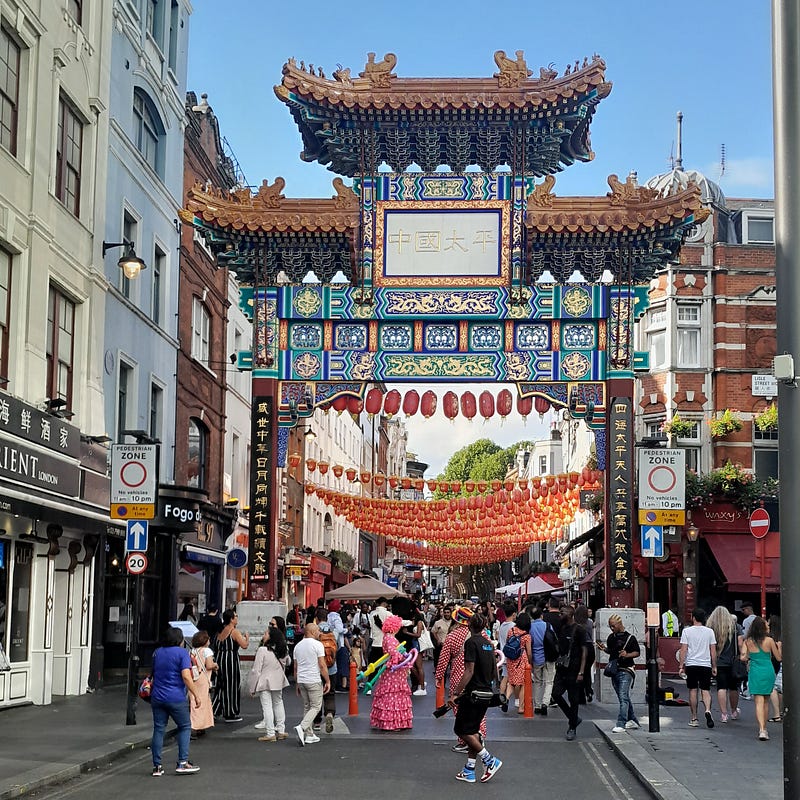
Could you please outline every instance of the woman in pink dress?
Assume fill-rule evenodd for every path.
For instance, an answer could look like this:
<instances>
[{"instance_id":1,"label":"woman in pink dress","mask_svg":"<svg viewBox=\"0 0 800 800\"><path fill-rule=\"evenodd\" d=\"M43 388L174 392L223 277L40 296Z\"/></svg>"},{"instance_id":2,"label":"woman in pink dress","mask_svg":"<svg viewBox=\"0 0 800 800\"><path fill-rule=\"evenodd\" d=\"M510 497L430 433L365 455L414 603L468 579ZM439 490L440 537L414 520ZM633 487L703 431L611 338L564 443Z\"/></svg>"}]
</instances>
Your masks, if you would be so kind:
<instances>
[{"instance_id":1,"label":"woman in pink dress","mask_svg":"<svg viewBox=\"0 0 800 800\"><path fill-rule=\"evenodd\" d=\"M402 626L402 619L396 615L390 615L382 622L383 640L383 652L389 654L388 663L374 690L370 722L371 727L383 730L411 729L413 722L412 703L410 687L408 679L409 669L403 668L392 671L391 667L406 659L406 654L398 652L398 642L395 636Z\"/></svg>"}]
</instances>

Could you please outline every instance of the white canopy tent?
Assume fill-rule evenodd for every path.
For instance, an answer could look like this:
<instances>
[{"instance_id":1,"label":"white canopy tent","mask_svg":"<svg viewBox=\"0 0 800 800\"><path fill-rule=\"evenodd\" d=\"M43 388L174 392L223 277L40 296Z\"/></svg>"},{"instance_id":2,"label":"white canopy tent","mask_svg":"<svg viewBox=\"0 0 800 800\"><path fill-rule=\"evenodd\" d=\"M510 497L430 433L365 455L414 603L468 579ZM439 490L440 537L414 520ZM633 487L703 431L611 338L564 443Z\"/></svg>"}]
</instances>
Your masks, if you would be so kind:
<instances>
[{"instance_id":1,"label":"white canopy tent","mask_svg":"<svg viewBox=\"0 0 800 800\"><path fill-rule=\"evenodd\" d=\"M559 587L555 587L550 584L539 576L532 576L525 582L515 583L500 587L496 590L496 594L500 594L505 596L545 594L550 592L557 591Z\"/></svg>"}]
</instances>

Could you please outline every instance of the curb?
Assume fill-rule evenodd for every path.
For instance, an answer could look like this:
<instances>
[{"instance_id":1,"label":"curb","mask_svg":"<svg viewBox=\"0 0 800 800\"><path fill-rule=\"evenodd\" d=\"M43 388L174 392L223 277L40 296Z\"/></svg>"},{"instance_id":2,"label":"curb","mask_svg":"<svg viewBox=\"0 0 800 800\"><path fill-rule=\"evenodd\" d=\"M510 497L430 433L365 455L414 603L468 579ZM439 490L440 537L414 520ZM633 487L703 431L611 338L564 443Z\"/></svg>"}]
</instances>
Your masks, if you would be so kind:
<instances>
[{"instance_id":1,"label":"curb","mask_svg":"<svg viewBox=\"0 0 800 800\"><path fill-rule=\"evenodd\" d=\"M57 763L50 766L32 769L16 777L17 783L6 784L7 788L0 787L0 800L12 800L44 788L66 782L103 765L109 761L126 755L136 750L148 749L152 737L148 736L137 741L109 742L110 747L103 746L86 751L84 760L77 764ZM165 733L165 742L174 737L176 731L172 730Z\"/></svg>"},{"instance_id":2,"label":"curb","mask_svg":"<svg viewBox=\"0 0 800 800\"><path fill-rule=\"evenodd\" d=\"M628 734L612 734L606 730L608 724L595 721L594 726L628 769L653 796L657 800L699 800L694 794L648 754L644 747Z\"/></svg>"}]
</instances>

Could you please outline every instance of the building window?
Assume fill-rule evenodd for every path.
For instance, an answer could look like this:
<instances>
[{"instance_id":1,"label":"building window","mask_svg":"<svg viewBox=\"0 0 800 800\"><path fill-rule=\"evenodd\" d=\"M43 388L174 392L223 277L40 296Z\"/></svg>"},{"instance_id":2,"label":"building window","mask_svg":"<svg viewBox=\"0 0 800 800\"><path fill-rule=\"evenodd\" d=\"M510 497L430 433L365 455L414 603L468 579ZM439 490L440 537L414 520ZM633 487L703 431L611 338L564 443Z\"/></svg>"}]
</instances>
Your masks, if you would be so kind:
<instances>
[{"instance_id":1,"label":"building window","mask_svg":"<svg viewBox=\"0 0 800 800\"><path fill-rule=\"evenodd\" d=\"M161 142L164 132L163 126L151 100L143 91L137 88L134 92L133 106L134 120L134 141L135 145L147 163L157 174L161 175Z\"/></svg>"},{"instance_id":2,"label":"building window","mask_svg":"<svg viewBox=\"0 0 800 800\"><path fill-rule=\"evenodd\" d=\"M700 471L700 447L684 447L686 469L696 472Z\"/></svg>"},{"instance_id":3,"label":"building window","mask_svg":"<svg viewBox=\"0 0 800 800\"><path fill-rule=\"evenodd\" d=\"M745 228L745 243L752 244L774 244L774 220L771 216L757 215L752 216L745 215L743 221Z\"/></svg>"},{"instance_id":4,"label":"building window","mask_svg":"<svg viewBox=\"0 0 800 800\"><path fill-rule=\"evenodd\" d=\"M80 194L83 123L66 100L62 96L59 100L59 119L56 155L56 181L55 192L57 197L71 213L78 217L80 216Z\"/></svg>"},{"instance_id":5,"label":"building window","mask_svg":"<svg viewBox=\"0 0 800 800\"><path fill-rule=\"evenodd\" d=\"M778 479L778 454L779 432L777 428L763 431L753 426L753 465L755 474L759 479L772 478Z\"/></svg>"},{"instance_id":6,"label":"building window","mask_svg":"<svg viewBox=\"0 0 800 800\"><path fill-rule=\"evenodd\" d=\"M700 337L701 333L700 324L700 306L680 304L677 307L678 326L677 333L677 358L676 365L680 367L697 367L700 363Z\"/></svg>"},{"instance_id":7,"label":"building window","mask_svg":"<svg viewBox=\"0 0 800 800\"><path fill-rule=\"evenodd\" d=\"M82 24L82 20L83 0L68 0L67 7L70 14L75 21L80 25Z\"/></svg>"},{"instance_id":8,"label":"building window","mask_svg":"<svg viewBox=\"0 0 800 800\"><path fill-rule=\"evenodd\" d=\"M75 310L75 304L51 285L49 292L47 342L47 397L51 399L62 399L66 401L68 410L72 408L72 386Z\"/></svg>"},{"instance_id":9,"label":"building window","mask_svg":"<svg viewBox=\"0 0 800 800\"><path fill-rule=\"evenodd\" d=\"M0 144L13 155L17 155L17 137L19 114L20 70L21 58L21 49L5 28L0 25Z\"/></svg>"},{"instance_id":10,"label":"building window","mask_svg":"<svg viewBox=\"0 0 800 800\"><path fill-rule=\"evenodd\" d=\"M32 584L33 544L25 542L14 542L14 564L10 596L10 605L11 609L10 618L8 647L7 654L10 662L26 662L29 657L29 652Z\"/></svg>"},{"instance_id":11,"label":"building window","mask_svg":"<svg viewBox=\"0 0 800 800\"><path fill-rule=\"evenodd\" d=\"M239 497L240 481L240 463L241 454L240 437L233 433L231 443L231 463L230 467L231 483L231 492L233 497Z\"/></svg>"},{"instance_id":12,"label":"building window","mask_svg":"<svg viewBox=\"0 0 800 800\"><path fill-rule=\"evenodd\" d=\"M161 325L161 306L162 284L162 278L165 273L166 261L166 254L157 244L154 249L154 253L152 269L152 299L151 318L157 324Z\"/></svg>"},{"instance_id":13,"label":"building window","mask_svg":"<svg viewBox=\"0 0 800 800\"><path fill-rule=\"evenodd\" d=\"M149 435L151 439L158 440L162 440L163 400L163 389L155 383L151 383L150 390L149 425Z\"/></svg>"},{"instance_id":14,"label":"building window","mask_svg":"<svg viewBox=\"0 0 800 800\"><path fill-rule=\"evenodd\" d=\"M192 417L189 422L187 477L187 485L198 488L205 488L205 481L208 438L208 432L203 423Z\"/></svg>"},{"instance_id":15,"label":"building window","mask_svg":"<svg viewBox=\"0 0 800 800\"><path fill-rule=\"evenodd\" d=\"M193 303L192 326L192 347L191 354L193 358L208 366L209 358L210 322L210 317L206 308L200 299L195 297Z\"/></svg>"},{"instance_id":16,"label":"building window","mask_svg":"<svg viewBox=\"0 0 800 800\"><path fill-rule=\"evenodd\" d=\"M547 456L542 454L539 458L539 475L545 475L547 472Z\"/></svg>"},{"instance_id":17,"label":"building window","mask_svg":"<svg viewBox=\"0 0 800 800\"><path fill-rule=\"evenodd\" d=\"M169 31L168 58L168 66L175 74L177 71L178 37L179 36L180 20L179 5L177 0L171 0Z\"/></svg>"},{"instance_id":18,"label":"building window","mask_svg":"<svg viewBox=\"0 0 800 800\"><path fill-rule=\"evenodd\" d=\"M650 368L657 368L665 366L667 358L666 347L667 342L666 333L666 311L663 307L658 309L654 309L650 312L647 330L647 345L650 356Z\"/></svg>"},{"instance_id":19,"label":"building window","mask_svg":"<svg viewBox=\"0 0 800 800\"><path fill-rule=\"evenodd\" d=\"M128 419L132 405L133 385L133 367L120 360L117 405L117 442L123 442L122 430L123 431L128 429Z\"/></svg>"},{"instance_id":20,"label":"building window","mask_svg":"<svg viewBox=\"0 0 800 800\"><path fill-rule=\"evenodd\" d=\"M9 360L10 325L11 301L11 271L12 259L10 253L0 248L0 386L7 384L10 369Z\"/></svg>"},{"instance_id":21,"label":"building window","mask_svg":"<svg viewBox=\"0 0 800 800\"><path fill-rule=\"evenodd\" d=\"M147 32L159 47L162 48L163 26L163 5L161 0L145 0L146 4L146 28Z\"/></svg>"},{"instance_id":22,"label":"building window","mask_svg":"<svg viewBox=\"0 0 800 800\"><path fill-rule=\"evenodd\" d=\"M123 213L122 240L125 242L130 242L136 250L138 233L138 221L127 209ZM127 298L131 298L131 279L128 278L120 268L119 272L120 276L120 289L123 295Z\"/></svg>"}]
</instances>

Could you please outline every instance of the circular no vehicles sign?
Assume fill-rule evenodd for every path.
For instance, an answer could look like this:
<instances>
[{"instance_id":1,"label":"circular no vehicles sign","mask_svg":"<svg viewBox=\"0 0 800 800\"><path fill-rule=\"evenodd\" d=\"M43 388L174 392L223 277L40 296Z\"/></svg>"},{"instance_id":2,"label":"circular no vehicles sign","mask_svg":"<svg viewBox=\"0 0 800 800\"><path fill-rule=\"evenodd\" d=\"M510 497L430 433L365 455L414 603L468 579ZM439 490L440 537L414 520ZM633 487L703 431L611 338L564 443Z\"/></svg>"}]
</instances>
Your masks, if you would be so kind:
<instances>
[{"instance_id":1,"label":"circular no vehicles sign","mask_svg":"<svg viewBox=\"0 0 800 800\"><path fill-rule=\"evenodd\" d=\"M640 509L656 510L685 509L685 451L681 449L643 449L639 451L638 489Z\"/></svg>"},{"instance_id":2,"label":"circular no vehicles sign","mask_svg":"<svg viewBox=\"0 0 800 800\"><path fill-rule=\"evenodd\" d=\"M155 504L157 500L157 445L138 445L117 444L112 446L111 461L111 505Z\"/></svg>"}]
</instances>

